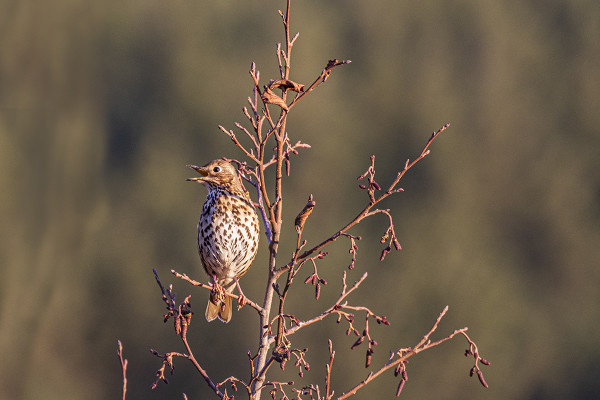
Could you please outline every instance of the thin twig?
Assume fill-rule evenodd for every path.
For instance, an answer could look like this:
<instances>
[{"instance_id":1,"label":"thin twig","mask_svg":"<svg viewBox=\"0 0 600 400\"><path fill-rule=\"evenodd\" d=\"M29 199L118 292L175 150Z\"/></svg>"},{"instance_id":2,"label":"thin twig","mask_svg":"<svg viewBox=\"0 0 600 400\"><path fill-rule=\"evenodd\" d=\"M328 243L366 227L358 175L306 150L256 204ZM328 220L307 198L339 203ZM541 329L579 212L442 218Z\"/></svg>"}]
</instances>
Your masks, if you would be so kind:
<instances>
[{"instance_id":1,"label":"thin twig","mask_svg":"<svg viewBox=\"0 0 600 400\"><path fill-rule=\"evenodd\" d=\"M435 138L448 127L450 126L450 124L446 124L436 132L434 132L418 157L414 161L409 163L408 160L403 170L398 173L396 178L385 192L378 197L371 200L354 218L338 231L318 244L302 253L298 258L298 260L305 258L309 256L335 240L345 233L351 228L362 221L369 213L374 206L379 203L390 195L394 193L394 188L407 171L417 164L422 159L429 154L428 148Z\"/></svg>"},{"instance_id":2,"label":"thin twig","mask_svg":"<svg viewBox=\"0 0 600 400\"><path fill-rule=\"evenodd\" d=\"M331 379L331 375L335 353L331 339L329 339L328 342L329 352L330 358L329 362L326 366L326 400L330 400L333 395L333 392L330 393Z\"/></svg>"},{"instance_id":3,"label":"thin twig","mask_svg":"<svg viewBox=\"0 0 600 400\"><path fill-rule=\"evenodd\" d=\"M122 400L126 400L127 384L127 376L126 376L128 360L123 358L123 348L122 344L120 340L118 340L118 349L117 354L121 365L123 378L122 395Z\"/></svg>"}]
</instances>

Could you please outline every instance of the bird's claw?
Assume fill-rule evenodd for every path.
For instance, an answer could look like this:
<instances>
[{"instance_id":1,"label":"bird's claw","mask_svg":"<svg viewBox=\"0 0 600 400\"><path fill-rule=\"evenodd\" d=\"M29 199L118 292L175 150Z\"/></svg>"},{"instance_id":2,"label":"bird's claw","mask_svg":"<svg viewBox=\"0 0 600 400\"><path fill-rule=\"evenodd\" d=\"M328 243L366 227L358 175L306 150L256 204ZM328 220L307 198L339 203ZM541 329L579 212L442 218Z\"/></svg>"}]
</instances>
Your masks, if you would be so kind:
<instances>
[{"instance_id":1,"label":"bird's claw","mask_svg":"<svg viewBox=\"0 0 600 400\"><path fill-rule=\"evenodd\" d=\"M245 305L248 303L248 300L245 295L242 294L244 293L241 293L238 298L238 310L239 310Z\"/></svg>"}]
</instances>

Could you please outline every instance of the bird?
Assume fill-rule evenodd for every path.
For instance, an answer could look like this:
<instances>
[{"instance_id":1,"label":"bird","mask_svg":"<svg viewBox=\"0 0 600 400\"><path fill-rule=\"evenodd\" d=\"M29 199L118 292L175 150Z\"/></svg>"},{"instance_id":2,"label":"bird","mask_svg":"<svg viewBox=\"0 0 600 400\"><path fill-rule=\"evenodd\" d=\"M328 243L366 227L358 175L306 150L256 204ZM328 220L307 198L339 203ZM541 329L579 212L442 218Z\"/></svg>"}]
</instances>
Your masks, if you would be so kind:
<instances>
[{"instance_id":1,"label":"bird","mask_svg":"<svg viewBox=\"0 0 600 400\"><path fill-rule=\"evenodd\" d=\"M201 183L207 188L208 194L202 208L197 227L198 252L204 268L213 287L206 310L206 319L210 322L217 318L225 323L231 321L232 314L231 297L224 294L223 290L231 294L237 284L239 290L238 279L247 272L257 253L259 240L259 220L250 196L245 189L236 169L230 162L218 158L203 166L186 165L201 175L187 180ZM244 296L240 289L240 297Z\"/></svg>"}]
</instances>

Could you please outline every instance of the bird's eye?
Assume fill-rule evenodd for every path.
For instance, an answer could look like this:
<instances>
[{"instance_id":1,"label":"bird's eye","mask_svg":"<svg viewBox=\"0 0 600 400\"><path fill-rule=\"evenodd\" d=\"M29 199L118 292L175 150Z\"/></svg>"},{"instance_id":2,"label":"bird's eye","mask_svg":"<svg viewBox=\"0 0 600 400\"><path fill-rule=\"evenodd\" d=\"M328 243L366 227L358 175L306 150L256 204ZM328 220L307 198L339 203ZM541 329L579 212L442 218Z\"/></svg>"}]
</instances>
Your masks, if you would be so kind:
<instances>
[{"instance_id":1,"label":"bird's eye","mask_svg":"<svg viewBox=\"0 0 600 400\"><path fill-rule=\"evenodd\" d=\"M221 168L217 166L213 168L213 172L217 173L221 171Z\"/></svg>"}]
</instances>

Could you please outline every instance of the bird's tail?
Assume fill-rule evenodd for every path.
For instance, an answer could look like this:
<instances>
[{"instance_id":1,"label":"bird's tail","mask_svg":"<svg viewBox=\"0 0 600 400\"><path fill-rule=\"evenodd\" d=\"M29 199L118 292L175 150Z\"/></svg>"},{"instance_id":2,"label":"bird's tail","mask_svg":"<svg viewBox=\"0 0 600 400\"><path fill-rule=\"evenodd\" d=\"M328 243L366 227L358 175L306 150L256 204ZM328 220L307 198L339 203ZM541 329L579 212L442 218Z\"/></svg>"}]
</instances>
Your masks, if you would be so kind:
<instances>
[{"instance_id":1,"label":"bird's tail","mask_svg":"<svg viewBox=\"0 0 600 400\"><path fill-rule=\"evenodd\" d=\"M231 297L218 292L212 291L208 302L205 315L208 322L212 321L218 317L222 322L227 323L231 320L232 316L232 306ZM235 285L231 285L225 289L229 293L233 292ZM225 287L228 285L224 285Z\"/></svg>"}]
</instances>

